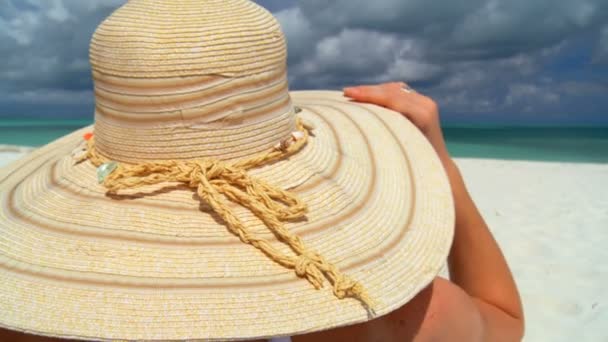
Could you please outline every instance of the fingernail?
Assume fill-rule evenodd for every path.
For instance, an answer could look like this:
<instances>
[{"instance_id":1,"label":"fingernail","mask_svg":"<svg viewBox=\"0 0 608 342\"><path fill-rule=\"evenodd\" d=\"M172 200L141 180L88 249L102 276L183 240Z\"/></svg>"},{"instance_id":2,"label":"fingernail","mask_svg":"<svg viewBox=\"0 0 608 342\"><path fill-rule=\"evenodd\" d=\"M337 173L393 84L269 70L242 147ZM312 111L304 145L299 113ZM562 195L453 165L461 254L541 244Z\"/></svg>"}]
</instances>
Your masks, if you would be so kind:
<instances>
[{"instance_id":1,"label":"fingernail","mask_svg":"<svg viewBox=\"0 0 608 342\"><path fill-rule=\"evenodd\" d=\"M356 88L350 87L348 87L343 89L345 94L348 95L352 96L353 95L357 95L358 91Z\"/></svg>"}]
</instances>

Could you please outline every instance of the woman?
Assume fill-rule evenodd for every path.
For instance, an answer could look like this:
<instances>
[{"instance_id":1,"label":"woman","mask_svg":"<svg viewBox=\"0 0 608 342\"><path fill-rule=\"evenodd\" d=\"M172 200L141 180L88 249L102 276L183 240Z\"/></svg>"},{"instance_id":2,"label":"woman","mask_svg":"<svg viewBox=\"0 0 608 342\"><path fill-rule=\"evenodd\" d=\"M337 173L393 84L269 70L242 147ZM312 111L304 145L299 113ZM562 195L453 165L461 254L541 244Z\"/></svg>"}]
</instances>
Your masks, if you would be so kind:
<instances>
[{"instance_id":1,"label":"woman","mask_svg":"<svg viewBox=\"0 0 608 342\"><path fill-rule=\"evenodd\" d=\"M380 85L345 88L344 95L356 101L372 103L400 112L418 127L431 143L441 160L450 180L456 209L456 222L454 242L448 260L451 282L439 277L413 300L387 316L364 324L293 338L293 341L493 341L520 341L524 333L524 319L522 305L515 282L504 257L468 192L459 170L447 151L440 124L438 107L432 99L413 91L403 83L388 83Z\"/></svg>"},{"instance_id":2,"label":"woman","mask_svg":"<svg viewBox=\"0 0 608 342\"><path fill-rule=\"evenodd\" d=\"M448 260L451 281L438 277L424 290L404 306L388 315L366 323L310 334L291 337L294 342L316 341L520 341L524 332L524 315L518 291L508 266L497 244L469 194L457 166L449 156L442 133L437 105L431 98L415 92L404 83L387 83L379 85L353 87L344 89L344 94L355 101L376 104L401 113L417 126L427 138L438 154L449 177L456 209L456 222L454 242ZM40 337L0 329L0 341L63 341L58 339Z\"/></svg>"}]
</instances>

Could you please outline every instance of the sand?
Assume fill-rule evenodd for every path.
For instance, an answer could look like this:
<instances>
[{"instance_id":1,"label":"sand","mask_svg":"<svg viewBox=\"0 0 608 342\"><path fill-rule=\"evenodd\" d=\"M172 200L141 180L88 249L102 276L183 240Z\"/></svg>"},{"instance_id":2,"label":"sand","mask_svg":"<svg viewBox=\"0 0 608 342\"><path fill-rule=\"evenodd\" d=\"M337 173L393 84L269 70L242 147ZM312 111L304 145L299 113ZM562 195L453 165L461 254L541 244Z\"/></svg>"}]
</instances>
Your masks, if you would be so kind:
<instances>
[{"instance_id":1,"label":"sand","mask_svg":"<svg viewBox=\"0 0 608 342\"><path fill-rule=\"evenodd\" d=\"M34 149L31 147L19 146L9 145L0 145L0 168L20 158Z\"/></svg>"},{"instance_id":2,"label":"sand","mask_svg":"<svg viewBox=\"0 0 608 342\"><path fill-rule=\"evenodd\" d=\"M608 341L608 264L608 188L608 164L559 163L470 159L457 159L458 163L472 195L504 252L517 281L524 305L527 327L525 341Z\"/></svg>"},{"instance_id":3,"label":"sand","mask_svg":"<svg viewBox=\"0 0 608 342\"><path fill-rule=\"evenodd\" d=\"M527 326L525 341L608 341L608 271L608 201L608 164L561 163L478 159L457 159L470 191L503 250L516 278L524 303ZM0 146L0 167L28 152L28 148Z\"/></svg>"}]
</instances>

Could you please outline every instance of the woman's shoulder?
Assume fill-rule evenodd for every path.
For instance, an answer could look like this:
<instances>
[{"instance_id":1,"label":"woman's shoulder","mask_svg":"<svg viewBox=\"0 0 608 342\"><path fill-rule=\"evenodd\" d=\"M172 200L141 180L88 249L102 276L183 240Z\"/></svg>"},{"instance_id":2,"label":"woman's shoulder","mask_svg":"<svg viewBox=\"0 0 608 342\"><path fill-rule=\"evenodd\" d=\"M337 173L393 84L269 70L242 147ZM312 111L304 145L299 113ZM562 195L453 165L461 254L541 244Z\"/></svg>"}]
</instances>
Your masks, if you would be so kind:
<instances>
[{"instance_id":1,"label":"woman's shoulder","mask_svg":"<svg viewBox=\"0 0 608 342\"><path fill-rule=\"evenodd\" d=\"M357 342L380 341L426 341L430 340L469 341L481 341L483 334L483 322L477 307L469 295L460 288L448 280L438 277L426 288L405 305L389 314L364 323L313 333L291 337L293 342L326 342L347 341Z\"/></svg>"}]
</instances>

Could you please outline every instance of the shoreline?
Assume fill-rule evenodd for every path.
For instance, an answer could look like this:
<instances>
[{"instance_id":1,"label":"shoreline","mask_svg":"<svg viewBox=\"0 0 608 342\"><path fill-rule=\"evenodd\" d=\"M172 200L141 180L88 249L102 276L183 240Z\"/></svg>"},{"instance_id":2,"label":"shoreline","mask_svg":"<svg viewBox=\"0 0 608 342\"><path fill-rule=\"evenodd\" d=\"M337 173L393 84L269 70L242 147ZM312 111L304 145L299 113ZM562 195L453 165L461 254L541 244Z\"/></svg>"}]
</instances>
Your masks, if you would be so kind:
<instances>
[{"instance_id":1,"label":"shoreline","mask_svg":"<svg viewBox=\"0 0 608 342\"><path fill-rule=\"evenodd\" d=\"M37 148L35 147L26 146L10 145L0 145L0 170L5 166L23 157L27 154L31 152Z\"/></svg>"},{"instance_id":2,"label":"shoreline","mask_svg":"<svg viewBox=\"0 0 608 342\"><path fill-rule=\"evenodd\" d=\"M24 153L24 154L32 151L38 147L31 146L13 145L0 144L0 152L1 154L6 153Z\"/></svg>"},{"instance_id":3,"label":"shoreline","mask_svg":"<svg viewBox=\"0 0 608 342\"><path fill-rule=\"evenodd\" d=\"M519 288L523 303L527 324L525 341L598 341L608 338L608 329L602 324L608 320L608 294L602 286L608 282L608 265L603 261L608 260L608 228L608 196L603 189L608 189L608 164L595 163L510 160L466 158L454 158L464 178L469 191L505 255ZM16 160L36 148L10 145L0 145L0 168L12 160Z\"/></svg>"},{"instance_id":4,"label":"shoreline","mask_svg":"<svg viewBox=\"0 0 608 342\"><path fill-rule=\"evenodd\" d=\"M524 159L498 158L477 157L465 156L458 157L451 157L460 165L459 161L466 164L476 161L481 162L494 162L501 163L499 162L518 163L530 163L534 164L538 163L547 164L574 165L607 165L607 163L594 161L581 161L559 160L546 160ZM3 162L4 157L9 154L19 154L24 155L40 147L40 146L17 145L5 144L0 144L0 167L4 166L8 163Z\"/></svg>"}]
</instances>

